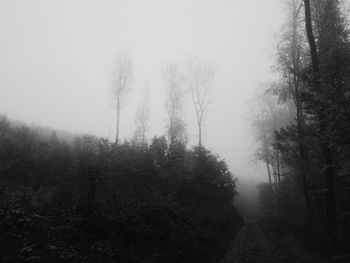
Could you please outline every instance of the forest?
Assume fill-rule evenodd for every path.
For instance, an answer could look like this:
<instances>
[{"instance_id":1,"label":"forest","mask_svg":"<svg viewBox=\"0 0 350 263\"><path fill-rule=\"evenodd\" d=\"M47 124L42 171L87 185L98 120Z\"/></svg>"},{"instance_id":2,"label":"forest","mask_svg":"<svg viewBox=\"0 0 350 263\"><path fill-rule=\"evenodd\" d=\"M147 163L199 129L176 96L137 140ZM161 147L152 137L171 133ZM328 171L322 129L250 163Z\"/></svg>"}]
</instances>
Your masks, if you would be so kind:
<instances>
[{"instance_id":1,"label":"forest","mask_svg":"<svg viewBox=\"0 0 350 263\"><path fill-rule=\"evenodd\" d=\"M207 263L302 262L350 262L350 6L348 0L285 0L281 25L274 37L268 80L261 80L250 96L248 125L253 138L253 146L249 146L246 140L233 133L224 139L222 131L238 131L241 124L234 118L240 111L213 116L211 106L227 109L219 95L227 98L230 103L238 105L239 91L246 88L238 80L229 97L219 86L225 86L227 75L219 73L223 67L204 56L190 55L180 61L167 59L156 72L162 81L135 81L142 72L128 49L118 52L113 62L109 87L98 88L108 90L108 97L112 102L110 109L113 113L113 135L101 136L91 132L72 132L68 125L59 129L14 118L6 110L0 114L0 262L143 262L202 262ZM260 176L248 175L252 170L236 173L232 160L247 149L251 151L252 162L240 166L255 166ZM246 86L261 65L244 64L243 60L238 63L248 74ZM99 107L97 93L87 92L75 97L97 96L88 107ZM207 122L210 118L223 120L224 125L209 129ZM77 110L63 116L67 123L79 122L71 116L81 113ZM139 97L137 106L129 102L132 94ZM92 127L94 115L85 113L78 118L90 118ZM230 69L228 76L239 79L238 73ZM160 83L162 95L155 93L153 88ZM154 132L152 125L161 125L161 132ZM222 144L232 148L229 155L223 149ZM126 110L134 106L133 119ZM215 132L212 141L208 139L208 131ZM244 182L244 178L252 190L244 190ZM135 123L133 132L128 131L129 123ZM163 116L155 104L160 101ZM48 102L39 112L49 110ZM249 202L242 201L241 196L248 196ZM155 111L157 123L151 121ZM5 78L0 76L1 89ZM23 112L27 110L24 106L17 107ZM62 103L60 109L71 107ZM30 104L40 103L29 98ZM98 119L108 119L97 113ZM239 25L246 34L247 27ZM80 108L77 98L75 108ZM66 97L74 97L73 91ZM235 138L236 145L229 144ZM0 61L0 72L4 70Z\"/></svg>"},{"instance_id":2,"label":"forest","mask_svg":"<svg viewBox=\"0 0 350 263\"><path fill-rule=\"evenodd\" d=\"M0 122L1 172L1 229L0 248L1 262L219 262L226 252L233 237L243 223L233 203L236 196L236 180L225 161L205 148L202 143L202 124L208 99L208 90L212 87L213 71L209 65L194 57L188 61L188 71L186 78L176 64L170 63L164 70L166 92L165 107L168 117L165 135L148 138L149 102L148 84L135 118L136 128L132 139L121 141L119 134L121 127L122 106L129 88L133 72L132 61L128 53L123 52L117 57L112 93L115 100L116 124L115 141L87 134L77 135L38 126L31 126L9 120L6 116L1 116ZM197 146L191 148L187 146L186 126L182 118L184 93L180 86L186 81L189 86L199 133Z\"/></svg>"},{"instance_id":3,"label":"forest","mask_svg":"<svg viewBox=\"0 0 350 263\"><path fill-rule=\"evenodd\" d=\"M1 262L209 262L221 257L231 239L243 222L232 204L236 193L235 182L225 162L202 147L187 149L184 144L176 140L169 144L165 137L154 137L149 145L145 145L127 141L117 144L91 135L73 136L71 140L63 139L53 131L13 124L3 116L0 123L1 167L1 231L0 246Z\"/></svg>"},{"instance_id":4,"label":"forest","mask_svg":"<svg viewBox=\"0 0 350 263\"><path fill-rule=\"evenodd\" d=\"M274 54L275 63L273 67L275 78L261 85L255 95L255 108L252 114L252 125L258 146L255 158L265 164L268 177L268 182L259 184L260 200L262 207L262 221L279 235L280 240L289 235L304 242L304 247L318 251L322 258L329 258L335 255L343 255L349 253L350 243L350 209L349 205L350 195L350 164L349 160L350 112L350 53L348 9L346 1L298 1L292 0L287 3L287 16L281 29ZM349 256L336 258L333 262L348 262Z\"/></svg>"}]
</instances>

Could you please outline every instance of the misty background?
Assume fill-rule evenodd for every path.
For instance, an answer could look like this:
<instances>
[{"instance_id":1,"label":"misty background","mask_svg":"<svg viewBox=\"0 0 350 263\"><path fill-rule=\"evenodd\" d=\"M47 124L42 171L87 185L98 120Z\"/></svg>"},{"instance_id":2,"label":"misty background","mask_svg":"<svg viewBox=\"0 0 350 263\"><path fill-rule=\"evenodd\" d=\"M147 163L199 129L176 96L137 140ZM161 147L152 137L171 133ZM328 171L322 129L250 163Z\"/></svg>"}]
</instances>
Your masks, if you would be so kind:
<instances>
[{"instance_id":1,"label":"misty background","mask_svg":"<svg viewBox=\"0 0 350 263\"><path fill-rule=\"evenodd\" d=\"M212 92L213 101L210 105L204 124L204 145L226 159L233 173L242 181L249 180L259 181L266 180L266 171L251 163L255 147L249 124L249 101L258 84L271 76L270 55L273 48L273 36L279 29L283 14L282 6L279 0L229 1L151 1L2 1L0 11L0 107L0 111L12 119L76 133L88 133L113 139L115 132L115 112L111 92L113 67L117 53L126 50L130 53L134 64L132 90L126 97L121 116L121 139L131 138L135 127L134 120L137 106L140 102L146 82L150 81L150 116L148 136L164 134L166 121L164 81L162 70L165 63L174 62L183 65L188 56L194 55L212 63L215 68L215 83ZM193 145L197 140L194 109L188 98L183 115L187 125L189 145Z\"/></svg>"},{"instance_id":2,"label":"misty background","mask_svg":"<svg viewBox=\"0 0 350 263\"><path fill-rule=\"evenodd\" d=\"M253 262L350 262L350 49L350 6L348 0L216 0L147 0L60 0L0 0L0 233L0 262L7 262Z\"/></svg>"}]
</instances>

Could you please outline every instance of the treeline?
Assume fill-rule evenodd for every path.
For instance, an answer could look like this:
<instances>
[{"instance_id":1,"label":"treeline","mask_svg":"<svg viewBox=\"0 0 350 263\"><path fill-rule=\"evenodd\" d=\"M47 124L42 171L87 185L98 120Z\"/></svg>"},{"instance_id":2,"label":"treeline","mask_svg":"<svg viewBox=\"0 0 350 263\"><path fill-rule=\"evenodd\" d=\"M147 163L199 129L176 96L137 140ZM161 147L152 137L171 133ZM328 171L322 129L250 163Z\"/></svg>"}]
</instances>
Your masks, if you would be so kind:
<instances>
[{"instance_id":1,"label":"treeline","mask_svg":"<svg viewBox=\"0 0 350 263\"><path fill-rule=\"evenodd\" d=\"M78 136L72 141L64 141L54 132L49 136L42 136L39 132L24 126L14 126L3 115L0 120L0 262L218 262L242 222L233 205L233 201L236 195L236 183L225 162L202 147L194 147L191 151L179 140L173 139L172 144L164 137L154 137L149 144L133 140L115 144L106 139L88 135Z\"/></svg>"},{"instance_id":2,"label":"treeline","mask_svg":"<svg viewBox=\"0 0 350 263\"><path fill-rule=\"evenodd\" d=\"M279 79L265 84L257 96L258 109L255 113L253 122L259 147L256 155L257 159L265 163L269 182L260 185L261 202L265 210L266 221L274 222L275 227L281 227L278 231L301 235L306 233L318 241L323 240L318 249L328 247L322 252L339 253L349 250L350 244L350 117L350 53L349 26L345 6L348 2L335 0L305 1L287 0L287 20L281 31L275 54L276 62L274 69Z\"/></svg>"}]
</instances>

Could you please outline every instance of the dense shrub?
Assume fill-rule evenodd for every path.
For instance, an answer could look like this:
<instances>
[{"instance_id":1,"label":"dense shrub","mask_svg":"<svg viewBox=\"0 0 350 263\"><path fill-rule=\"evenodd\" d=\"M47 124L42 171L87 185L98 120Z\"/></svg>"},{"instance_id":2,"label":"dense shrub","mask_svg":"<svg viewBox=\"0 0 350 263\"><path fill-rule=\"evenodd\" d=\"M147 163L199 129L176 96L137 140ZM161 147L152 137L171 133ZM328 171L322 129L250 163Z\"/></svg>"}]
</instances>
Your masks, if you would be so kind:
<instances>
[{"instance_id":1,"label":"dense shrub","mask_svg":"<svg viewBox=\"0 0 350 263\"><path fill-rule=\"evenodd\" d=\"M233 205L235 194L235 181L224 162L203 148L186 149L185 145L177 142L170 146L164 137L154 138L150 146L141 146L127 142L117 145L93 136L80 136L69 142L54 133L49 136L44 136L38 131L24 127L15 127L3 117L0 123L0 146L3 150L0 156L0 166L1 170L0 209L0 261L5 262L218 262L242 222Z\"/></svg>"}]
</instances>

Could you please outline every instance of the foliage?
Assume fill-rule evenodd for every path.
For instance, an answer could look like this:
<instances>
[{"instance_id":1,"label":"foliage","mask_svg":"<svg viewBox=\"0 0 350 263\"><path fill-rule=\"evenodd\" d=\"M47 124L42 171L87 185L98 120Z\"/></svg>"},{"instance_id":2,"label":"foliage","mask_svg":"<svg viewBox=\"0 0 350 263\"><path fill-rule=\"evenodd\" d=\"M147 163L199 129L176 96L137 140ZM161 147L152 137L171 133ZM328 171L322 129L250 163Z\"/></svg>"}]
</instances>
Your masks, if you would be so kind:
<instances>
[{"instance_id":1,"label":"foliage","mask_svg":"<svg viewBox=\"0 0 350 263\"><path fill-rule=\"evenodd\" d=\"M232 204L235 196L235 182L225 162L201 147L189 151L181 142L170 145L165 137L155 137L149 146L140 147L132 143L113 144L106 139L88 135L77 137L73 143L62 141L53 133L51 137L44 138L27 127L14 127L6 118L2 118L0 124L0 146L3 150L0 156L1 177L0 202L0 230L2 234L0 240L0 261L5 262L215 262L224 253L232 237L243 222Z\"/></svg>"},{"instance_id":2,"label":"foliage","mask_svg":"<svg viewBox=\"0 0 350 263\"><path fill-rule=\"evenodd\" d=\"M273 129L272 138L268 148L270 152L274 150L280 152L282 175L283 180L278 184L264 184L260 186L260 195L262 204L266 209L269 219L291 229L307 229L309 234L322 238L332 239L333 243L338 242L333 252L343 246L348 247L350 239L348 232L350 228L350 218L346 215L350 212L350 208L347 204L349 199L349 168L350 122L349 105L350 42L349 38L348 21L342 9L340 2L331 0L312 1L310 15L299 13L302 6L298 7L299 2L290 0L288 7L289 16L285 26L282 31L276 54L276 68L281 80L267 87L266 92L270 97L277 96L279 100L279 104L286 105L293 101L296 111L289 112L294 119L285 125ZM290 220L294 213L300 215L304 221ZM267 127L269 123L267 119L263 119L260 127ZM306 33L303 23L306 17L308 24ZM309 7L310 1L304 1L304 8ZM315 41L312 41L312 32L315 36Z\"/></svg>"}]
</instances>

